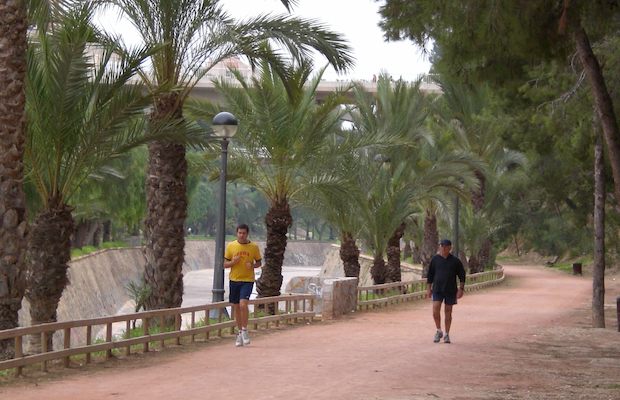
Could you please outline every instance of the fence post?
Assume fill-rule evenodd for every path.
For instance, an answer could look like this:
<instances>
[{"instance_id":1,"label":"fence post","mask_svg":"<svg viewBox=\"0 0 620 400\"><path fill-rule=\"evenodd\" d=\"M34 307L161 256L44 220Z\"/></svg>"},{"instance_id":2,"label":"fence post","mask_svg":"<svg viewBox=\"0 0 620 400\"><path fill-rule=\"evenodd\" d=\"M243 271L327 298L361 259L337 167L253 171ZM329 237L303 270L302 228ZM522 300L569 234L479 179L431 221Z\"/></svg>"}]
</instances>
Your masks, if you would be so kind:
<instances>
[{"instance_id":1,"label":"fence post","mask_svg":"<svg viewBox=\"0 0 620 400\"><path fill-rule=\"evenodd\" d=\"M70 347L71 335L70 337L71 328L64 328L64 349L69 349ZM67 368L70 366L70 356L66 356L64 359L64 367Z\"/></svg>"},{"instance_id":2,"label":"fence post","mask_svg":"<svg viewBox=\"0 0 620 400\"><path fill-rule=\"evenodd\" d=\"M142 322L143 330L143 336L148 336L149 334L149 319L148 317L144 317ZM143 347L143 351L144 353L149 352L149 342L148 340L144 343Z\"/></svg>"},{"instance_id":3,"label":"fence post","mask_svg":"<svg viewBox=\"0 0 620 400\"><path fill-rule=\"evenodd\" d=\"M112 323L110 322L109 321L106 325L106 342L108 343L112 343ZM112 356L112 349L108 349L106 352L106 360L110 359Z\"/></svg>"},{"instance_id":4,"label":"fence post","mask_svg":"<svg viewBox=\"0 0 620 400\"><path fill-rule=\"evenodd\" d=\"M19 358L23 357L22 338L22 336L16 336L15 339L15 358ZM15 372L17 377L21 376L22 374L23 368L24 367L21 366L17 367Z\"/></svg>"},{"instance_id":5,"label":"fence post","mask_svg":"<svg viewBox=\"0 0 620 400\"><path fill-rule=\"evenodd\" d=\"M176 314L175 315L175 319L176 331L180 332L181 330L182 319L180 313ZM176 341L176 345L179 346L181 345L181 337L179 336L177 336Z\"/></svg>"},{"instance_id":6,"label":"fence post","mask_svg":"<svg viewBox=\"0 0 620 400\"><path fill-rule=\"evenodd\" d=\"M48 345L47 338L48 334L46 331L42 331L44 332L41 332L41 339L42 353L44 353L48 352ZM42 361L42 365L41 368L42 372L47 372L47 361Z\"/></svg>"},{"instance_id":7,"label":"fence post","mask_svg":"<svg viewBox=\"0 0 620 400\"><path fill-rule=\"evenodd\" d=\"M89 324L86 328L86 344L88 348L92 343L92 326L90 325ZM91 361L91 354L92 353L88 352L86 354L86 362L88 365Z\"/></svg>"}]
</instances>

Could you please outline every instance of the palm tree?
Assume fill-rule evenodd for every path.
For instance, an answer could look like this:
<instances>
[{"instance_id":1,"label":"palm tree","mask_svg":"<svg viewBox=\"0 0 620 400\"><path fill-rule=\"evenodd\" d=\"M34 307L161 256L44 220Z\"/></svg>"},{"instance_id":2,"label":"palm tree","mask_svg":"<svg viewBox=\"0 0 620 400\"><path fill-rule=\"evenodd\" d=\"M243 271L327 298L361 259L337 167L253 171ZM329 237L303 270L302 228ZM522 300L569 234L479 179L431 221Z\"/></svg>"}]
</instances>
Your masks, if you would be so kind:
<instances>
[{"instance_id":1,"label":"palm tree","mask_svg":"<svg viewBox=\"0 0 620 400\"><path fill-rule=\"evenodd\" d=\"M485 115L488 97L488 92L483 88L473 88L463 85L445 81L439 81L443 93L442 100L443 104L442 117L444 124L451 127L458 148L485 162L487 166L486 168L477 168L475 172L479 184L471 193L471 197L474 213L482 213L485 206L488 181L494 179L494 175L514 170L514 166L519 166L525 164L525 158L521 153L513 151L504 147L501 137L488 121L497 120L497 116L488 119ZM490 231L485 237L478 248L474 249L470 256L474 262L470 264L470 271L479 272L492 263L490 257L492 245Z\"/></svg>"},{"instance_id":2,"label":"palm tree","mask_svg":"<svg viewBox=\"0 0 620 400\"><path fill-rule=\"evenodd\" d=\"M282 16L260 16L237 24L221 8L218 0L108 0L110 4L119 7L135 26L146 44L163 46L162 50L152 57L152 74L141 74L147 86L155 95L150 121L183 120L183 105L193 87L216 63L233 55L246 55L255 64L256 60L269 59L276 66L284 68L282 57L267 44L270 40L288 51L295 58L306 55L311 49L319 50L338 71L346 69L352 62L349 49L339 36L316 23ZM150 309L181 306L183 292L182 267L184 256L184 224L187 212L187 196L186 191L187 165L185 157L185 147L181 144L169 141L157 141L149 144L149 161L147 185L147 215L145 221L145 281L153 289L146 305ZM292 2L282 0L288 8Z\"/></svg>"},{"instance_id":3,"label":"palm tree","mask_svg":"<svg viewBox=\"0 0 620 400\"><path fill-rule=\"evenodd\" d=\"M361 200L364 196L362 188L354 183L360 167L359 162L359 155L351 152L344 152L332 157L326 157L325 162L327 167L343 180L345 192L331 190L330 186L309 192L301 201L313 210L340 232L340 246L339 255L344 267L344 273L346 277L359 277L360 269L359 257L360 250L356 242L363 223L360 217Z\"/></svg>"},{"instance_id":4,"label":"palm tree","mask_svg":"<svg viewBox=\"0 0 620 400\"><path fill-rule=\"evenodd\" d=\"M28 263L26 297L29 301L32 325L56 321L56 309L67 280L67 263L70 259L71 235L74 229L71 201L82 184L107 161L132 147L163 136L164 130L150 137L144 134L143 115L151 99L144 95L141 87L129 83L149 53L145 50L119 55L117 46L97 34L90 24L93 9L90 4L84 3L68 11L67 15L47 31L37 30L34 34L28 50L28 78L26 107L29 124L29 131L25 155L28 179L39 197L40 207L35 213L28 239L27 259ZM36 350L40 344L38 335L33 344Z\"/></svg>"},{"instance_id":5,"label":"palm tree","mask_svg":"<svg viewBox=\"0 0 620 400\"><path fill-rule=\"evenodd\" d=\"M318 104L316 98L316 91L323 71L313 78L309 77L313 66L308 62L303 60L299 66L289 66L284 78L264 62L260 77L247 82L239 72L234 73L241 86L229 84L222 80L217 83L217 87L222 93L228 106L239 119L240 125L235 141L239 147L233 150L231 160L231 174L259 191L268 199L269 207L265 219L267 234L264 258L265 264L257 284L259 297L278 296L282 283L282 267L287 241L288 230L292 223L290 204L313 187L338 187L339 183L322 167L325 152L330 148L330 140L339 127L343 110L339 106L344 99L339 93L334 93Z\"/></svg>"},{"instance_id":6,"label":"palm tree","mask_svg":"<svg viewBox=\"0 0 620 400\"><path fill-rule=\"evenodd\" d=\"M9 1L1 0L0 6L0 49L0 131L0 211L0 271L0 330L9 329L18 326L18 312L20 308L24 291L24 257L27 228L25 196L23 186L23 156L26 126L25 121L25 89L27 30L26 1ZM0 341L0 360L12 358L14 350L11 340Z\"/></svg>"}]
</instances>

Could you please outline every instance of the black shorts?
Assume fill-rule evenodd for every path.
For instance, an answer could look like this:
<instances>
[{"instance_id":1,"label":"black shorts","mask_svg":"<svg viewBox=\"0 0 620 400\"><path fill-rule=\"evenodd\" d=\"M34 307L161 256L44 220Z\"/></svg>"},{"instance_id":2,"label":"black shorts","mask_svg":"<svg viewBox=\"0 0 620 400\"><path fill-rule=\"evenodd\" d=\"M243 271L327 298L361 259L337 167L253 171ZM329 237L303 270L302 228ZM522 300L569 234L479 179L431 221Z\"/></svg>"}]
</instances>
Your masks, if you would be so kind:
<instances>
[{"instance_id":1,"label":"black shorts","mask_svg":"<svg viewBox=\"0 0 620 400\"><path fill-rule=\"evenodd\" d=\"M432 295L432 300L435 301L445 302L446 305L453 305L457 304L457 295L458 294L454 293L433 292Z\"/></svg>"},{"instance_id":2,"label":"black shorts","mask_svg":"<svg viewBox=\"0 0 620 400\"><path fill-rule=\"evenodd\" d=\"M229 281L229 302L233 304L239 304L241 299L249 300L253 290L254 282L238 281Z\"/></svg>"}]
</instances>

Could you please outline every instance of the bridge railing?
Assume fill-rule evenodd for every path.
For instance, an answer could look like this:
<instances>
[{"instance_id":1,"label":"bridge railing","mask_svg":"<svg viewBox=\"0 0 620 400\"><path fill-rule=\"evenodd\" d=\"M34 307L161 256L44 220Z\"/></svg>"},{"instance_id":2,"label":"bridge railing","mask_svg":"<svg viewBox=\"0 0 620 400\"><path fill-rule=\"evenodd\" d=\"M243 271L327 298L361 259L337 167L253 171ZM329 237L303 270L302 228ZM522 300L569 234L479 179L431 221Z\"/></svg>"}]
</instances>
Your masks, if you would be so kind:
<instances>
[{"instance_id":1,"label":"bridge railing","mask_svg":"<svg viewBox=\"0 0 620 400\"><path fill-rule=\"evenodd\" d=\"M129 314L43 324L0 331L0 340L14 340L15 350L14 358L0 362L0 371L15 368L16 375L21 375L25 366L40 363L43 371L47 370L49 361L62 359L65 367L70 367L71 357L84 356L84 363L91 363L93 354L109 359L113 356L113 352L123 348L126 356L139 351L148 352L152 346L166 347L166 341L181 345L181 338L188 337L190 342L195 342L197 335L204 335L206 341L212 334L222 337L225 331L233 333L236 322L227 318L226 307L231 305L228 301L195 306L147 311ZM249 321L257 330L261 325L268 329L271 324L278 326L282 323L290 324L313 319L315 315L314 306L315 296L311 294L296 294L250 300L251 309ZM27 337L33 335L40 335L41 352L36 354L25 354L24 347ZM54 334L61 336L62 344L59 349L49 348L48 342ZM121 335L113 335L113 324L125 323L125 332ZM94 327L104 326L104 338L93 338ZM85 342L74 340L79 331L85 332ZM140 322L139 328L135 329L136 320ZM270 314L264 313L264 309L270 310ZM187 321L186 325L181 324L183 320ZM204 318L197 320L202 314Z\"/></svg>"},{"instance_id":2,"label":"bridge railing","mask_svg":"<svg viewBox=\"0 0 620 400\"><path fill-rule=\"evenodd\" d=\"M383 307L407 301L425 298L427 293L427 284L425 279L388 283L384 284L358 287L358 303L357 307L359 311ZM467 275L466 279L465 288L466 292L501 283L504 279L504 272L502 266L498 269Z\"/></svg>"}]
</instances>

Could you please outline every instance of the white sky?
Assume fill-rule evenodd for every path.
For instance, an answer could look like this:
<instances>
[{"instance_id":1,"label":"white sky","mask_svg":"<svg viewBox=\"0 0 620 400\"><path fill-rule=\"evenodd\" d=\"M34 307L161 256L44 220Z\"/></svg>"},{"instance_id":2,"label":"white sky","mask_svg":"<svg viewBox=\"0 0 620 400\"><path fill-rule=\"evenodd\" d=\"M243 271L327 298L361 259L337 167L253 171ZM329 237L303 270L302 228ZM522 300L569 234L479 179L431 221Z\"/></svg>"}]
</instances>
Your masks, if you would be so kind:
<instances>
[{"instance_id":1,"label":"white sky","mask_svg":"<svg viewBox=\"0 0 620 400\"><path fill-rule=\"evenodd\" d=\"M332 30L343 34L353 49L353 54L356 59L356 64L347 76L338 76L331 68L325 72L324 79L332 80L338 79L362 79L371 80L373 75L385 71L390 74L396 79L401 77L407 80L415 80L419 74L428 73L431 63L422 55L418 47L409 41L395 42L384 42L383 33L378 25L380 18L378 12L380 3L374 0L299 0L297 5L293 10L292 14L303 18L316 19L326 25ZM220 4L234 17L243 18L252 17L262 13L284 14L286 10L280 0L222 0ZM326 64L325 58L317 58L316 63L318 67Z\"/></svg>"},{"instance_id":2,"label":"white sky","mask_svg":"<svg viewBox=\"0 0 620 400\"><path fill-rule=\"evenodd\" d=\"M328 68L323 76L325 80L348 79L357 79L371 80L374 74L386 72L396 79L415 80L419 74L429 73L430 63L413 43L408 41L396 42L384 42L382 30L378 26L380 18L378 11L380 3L373 0L299 0L291 15L318 20L330 29L343 35L353 50L353 55L356 60L354 67L345 75L337 75L333 69ZM261 14L286 14L286 9L279 0L221 0L220 5L232 16L241 20ZM134 28L129 24L118 20L115 12L113 17L99 18L105 29L121 33L127 42L131 43L130 31ZM323 66L327 63L325 59L317 56L315 62L317 68Z\"/></svg>"}]
</instances>

